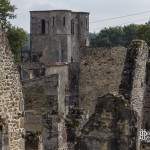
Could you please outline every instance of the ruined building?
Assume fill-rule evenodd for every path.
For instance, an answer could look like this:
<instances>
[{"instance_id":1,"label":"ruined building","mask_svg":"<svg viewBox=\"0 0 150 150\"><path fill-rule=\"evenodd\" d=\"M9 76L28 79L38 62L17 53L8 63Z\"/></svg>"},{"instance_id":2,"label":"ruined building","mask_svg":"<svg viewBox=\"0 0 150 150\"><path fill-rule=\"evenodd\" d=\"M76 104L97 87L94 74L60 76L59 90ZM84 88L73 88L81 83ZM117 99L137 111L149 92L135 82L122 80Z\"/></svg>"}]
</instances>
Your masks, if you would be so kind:
<instances>
[{"instance_id":1,"label":"ruined building","mask_svg":"<svg viewBox=\"0 0 150 150\"><path fill-rule=\"evenodd\" d=\"M31 11L31 50L29 56L29 60L25 55L23 58L23 64L21 70L21 75L22 79L24 96L25 106L25 125L26 133L27 137L31 137L33 135L38 138L33 142L31 142L32 137L27 139L25 144L27 150L34 149L43 149L47 150L62 149L68 149L67 133L66 122L66 118L68 114L72 111L76 111L79 107L78 83L79 71L79 53L80 47L84 47L88 46L89 42L89 13L85 12L74 12L67 10L56 10L52 11Z\"/></svg>"},{"instance_id":2,"label":"ruined building","mask_svg":"<svg viewBox=\"0 0 150 150\"><path fill-rule=\"evenodd\" d=\"M55 10L53 11L31 11L31 52L32 62L40 61L40 62L45 64L50 64L58 62L68 62L66 63L74 62L78 62L79 60L79 47L88 46L89 40L88 42L89 22L89 13L83 12L75 12L63 10Z\"/></svg>"},{"instance_id":3,"label":"ruined building","mask_svg":"<svg viewBox=\"0 0 150 150\"><path fill-rule=\"evenodd\" d=\"M20 81L19 73L14 63L13 56L10 50L8 42L4 33L0 30L0 81L0 150L24 150L24 140L23 135L24 137L24 131L23 106L23 100L22 87Z\"/></svg>"},{"instance_id":4,"label":"ruined building","mask_svg":"<svg viewBox=\"0 0 150 150\"><path fill-rule=\"evenodd\" d=\"M0 100L1 107L0 114L1 119L0 142L0 149L5 150L146 150L150 149L149 144L140 142L138 134L141 128L149 129L149 81L149 49L146 43L140 40L134 40L128 48L121 47L107 48L89 48L89 13L85 12L75 12L68 10L53 10L49 11L31 11L31 32L30 51L26 52L22 52L22 63L20 67L20 75L22 86L19 83L19 77L17 74L15 66L9 63L13 64L12 59L9 54L9 48L5 51L5 44L1 42L0 46L3 46L0 63L4 68L0 73L2 74L1 78L0 87L2 89ZM12 127L15 132L11 132ZM21 88L23 92L23 99L22 96ZM4 94L3 90L7 90ZM10 83L12 79L13 84Z\"/></svg>"}]
</instances>

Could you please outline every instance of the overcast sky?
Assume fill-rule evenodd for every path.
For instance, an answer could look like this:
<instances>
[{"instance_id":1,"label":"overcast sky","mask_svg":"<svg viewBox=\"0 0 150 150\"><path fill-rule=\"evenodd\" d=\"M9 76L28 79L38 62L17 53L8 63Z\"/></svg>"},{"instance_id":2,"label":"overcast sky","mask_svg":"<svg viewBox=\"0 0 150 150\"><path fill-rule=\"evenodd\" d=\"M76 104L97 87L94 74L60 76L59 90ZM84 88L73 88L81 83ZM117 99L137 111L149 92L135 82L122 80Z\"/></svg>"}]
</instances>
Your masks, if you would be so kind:
<instances>
[{"instance_id":1,"label":"overcast sky","mask_svg":"<svg viewBox=\"0 0 150 150\"><path fill-rule=\"evenodd\" d=\"M147 22L150 18L150 0L11 0L12 4L13 4L18 8L16 11L17 17L18 18L12 21L11 22L15 25L24 28L25 30L29 32L30 30L30 18L29 11L34 10L44 10L63 9L70 9L76 11L86 11L90 12L90 31L93 32L97 32L105 27L120 25L125 25L133 23L139 24ZM136 13L145 12L145 11L149 11L149 13L139 14L141 15L132 16L114 20L104 21L93 23L92 22L103 19L127 15Z\"/></svg>"}]
</instances>

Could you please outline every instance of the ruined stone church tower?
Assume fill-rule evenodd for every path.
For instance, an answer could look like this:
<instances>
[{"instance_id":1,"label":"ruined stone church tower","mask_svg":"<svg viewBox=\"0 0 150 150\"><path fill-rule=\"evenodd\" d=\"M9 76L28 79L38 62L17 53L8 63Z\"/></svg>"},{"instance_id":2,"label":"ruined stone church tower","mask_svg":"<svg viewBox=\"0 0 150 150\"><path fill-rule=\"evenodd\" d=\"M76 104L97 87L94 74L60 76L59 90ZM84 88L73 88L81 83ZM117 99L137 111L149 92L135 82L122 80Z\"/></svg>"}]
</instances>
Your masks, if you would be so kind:
<instances>
[{"instance_id":1,"label":"ruined stone church tower","mask_svg":"<svg viewBox=\"0 0 150 150\"><path fill-rule=\"evenodd\" d=\"M68 10L54 10L50 11L31 11L31 50L32 60L36 62L39 58L39 61L45 64L47 64L59 62L78 62L79 60L79 49L80 47L84 47L89 45L89 13L85 12L75 12Z\"/></svg>"},{"instance_id":2,"label":"ruined stone church tower","mask_svg":"<svg viewBox=\"0 0 150 150\"><path fill-rule=\"evenodd\" d=\"M34 149L44 150L69 149L67 140L68 135L66 125L66 121L67 117L74 108L78 108L79 104L78 88L79 64L79 51L81 47L84 48L89 45L89 12L75 12L68 10L53 10L51 11L31 11L31 45L30 58L28 62L23 59L23 63L21 69L21 76L23 85L23 89L25 101L25 124L26 134L28 138L25 144L27 150ZM36 137L34 142L30 143L30 138L33 134Z\"/></svg>"}]
</instances>

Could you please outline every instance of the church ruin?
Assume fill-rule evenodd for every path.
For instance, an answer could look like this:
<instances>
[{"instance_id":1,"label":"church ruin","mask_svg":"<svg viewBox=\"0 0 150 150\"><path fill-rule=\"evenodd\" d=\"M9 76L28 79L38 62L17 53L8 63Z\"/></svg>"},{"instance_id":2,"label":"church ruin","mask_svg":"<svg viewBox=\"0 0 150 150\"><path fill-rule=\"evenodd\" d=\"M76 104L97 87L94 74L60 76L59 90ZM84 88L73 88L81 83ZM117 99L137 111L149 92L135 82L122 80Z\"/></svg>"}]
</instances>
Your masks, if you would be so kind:
<instances>
[{"instance_id":1,"label":"church ruin","mask_svg":"<svg viewBox=\"0 0 150 150\"><path fill-rule=\"evenodd\" d=\"M128 49L123 47L105 48L89 48L89 12L74 12L70 10L52 10L50 11L31 11L31 28L30 51L22 51L22 63L19 68L20 72L20 78L16 67L13 62L8 43L2 31L1 33L0 44L1 49L0 62L2 67L0 69L0 93L0 102L1 106L0 113L0 150L100 150L146 150L149 148L147 144L140 142L138 133L141 128L145 128L149 129L149 76L149 49L146 43L141 40L136 40L132 41Z\"/></svg>"}]
</instances>

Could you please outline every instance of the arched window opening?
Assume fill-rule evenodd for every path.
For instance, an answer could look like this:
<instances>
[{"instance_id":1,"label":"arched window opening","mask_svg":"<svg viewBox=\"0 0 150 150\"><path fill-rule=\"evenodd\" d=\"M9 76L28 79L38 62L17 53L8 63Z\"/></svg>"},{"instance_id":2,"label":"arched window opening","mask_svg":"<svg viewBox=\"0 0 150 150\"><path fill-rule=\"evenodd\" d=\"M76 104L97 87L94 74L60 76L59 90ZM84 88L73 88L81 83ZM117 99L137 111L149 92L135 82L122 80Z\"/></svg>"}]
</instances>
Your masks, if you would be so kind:
<instances>
[{"instance_id":1,"label":"arched window opening","mask_svg":"<svg viewBox=\"0 0 150 150\"><path fill-rule=\"evenodd\" d=\"M55 17L52 18L53 22L52 20L53 24L53 28L55 25Z\"/></svg>"},{"instance_id":2,"label":"arched window opening","mask_svg":"<svg viewBox=\"0 0 150 150\"><path fill-rule=\"evenodd\" d=\"M86 17L86 30L88 30L88 19Z\"/></svg>"},{"instance_id":3,"label":"arched window opening","mask_svg":"<svg viewBox=\"0 0 150 150\"><path fill-rule=\"evenodd\" d=\"M75 35L74 34L74 20L71 20L71 34Z\"/></svg>"},{"instance_id":4,"label":"arched window opening","mask_svg":"<svg viewBox=\"0 0 150 150\"><path fill-rule=\"evenodd\" d=\"M63 17L63 26L67 25L66 24L66 19L67 18Z\"/></svg>"},{"instance_id":5,"label":"arched window opening","mask_svg":"<svg viewBox=\"0 0 150 150\"><path fill-rule=\"evenodd\" d=\"M42 34L45 34L45 30L46 24L44 19L43 18L41 22L42 26L41 30L42 28Z\"/></svg>"}]
</instances>

